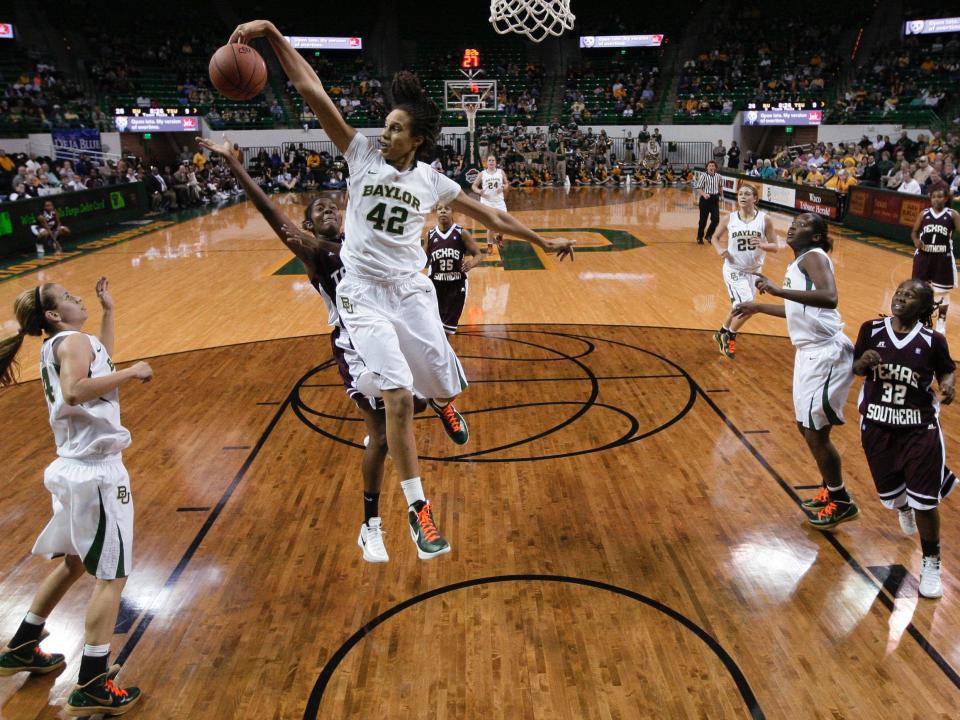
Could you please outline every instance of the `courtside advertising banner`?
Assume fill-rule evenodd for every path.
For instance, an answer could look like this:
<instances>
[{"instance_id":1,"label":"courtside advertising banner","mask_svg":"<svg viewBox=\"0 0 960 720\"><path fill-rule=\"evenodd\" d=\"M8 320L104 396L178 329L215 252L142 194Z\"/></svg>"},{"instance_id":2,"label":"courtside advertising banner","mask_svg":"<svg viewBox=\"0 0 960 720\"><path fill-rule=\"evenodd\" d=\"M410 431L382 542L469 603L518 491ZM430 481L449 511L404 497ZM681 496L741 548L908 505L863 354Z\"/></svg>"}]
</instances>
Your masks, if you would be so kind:
<instances>
[{"instance_id":1,"label":"courtside advertising banner","mask_svg":"<svg viewBox=\"0 0 960 720\"><path fill-rule=\"evenodd\" d=\"M839 209L838 194L834 191L822 188L798 186L795 191L794 208L801 211L815 213L833 219L838 217Z\"/></svg>"},{"instance_id":2,"label":"courtside advertising banner","mask_svg":"<svg viewBox=\"0 0 960 720\"><path fill-rule=\"evenodd\" d=\"M762 187L761 199L767 202L791 208L794 208L795 198L795 189L791 187L786 187L764 183Z\"/></svg>"}]
</instances>

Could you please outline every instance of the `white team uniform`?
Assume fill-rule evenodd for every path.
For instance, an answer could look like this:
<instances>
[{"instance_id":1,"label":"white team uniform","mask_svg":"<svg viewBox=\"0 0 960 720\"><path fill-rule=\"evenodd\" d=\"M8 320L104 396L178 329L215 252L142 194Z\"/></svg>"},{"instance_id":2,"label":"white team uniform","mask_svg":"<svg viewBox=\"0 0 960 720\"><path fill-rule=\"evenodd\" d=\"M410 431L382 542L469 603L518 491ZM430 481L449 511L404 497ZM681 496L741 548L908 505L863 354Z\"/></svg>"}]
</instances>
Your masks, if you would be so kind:
<instances>
[{"instance_id":1,"label":"white team uniform","mask_svg":"<svg viewBox=\"0 0 960 720\"><path fill-rule=\"evenodd\" d=\"M481 195L480 200L481 204L499 209L506 213L507 209L504 198L504 186L507 182L505 174L503 170L499 168L492 173L485 169L480 173L481 187Z\"/></svg>"},{"instance_id":2,"label":"white team uniform","mask_svg":"<svg viewBox=\"0 0 960 720\"><path fill-rule=\"evenodd\" d=\"M461 192L460 185L421 162L403 173L387 163L377 148L363 135L357 132L344 155L350 169L344 243L340 256L347 272L337 287L337 301L340 319L373 378L364 378L375 385L359 388L368 396L384 390L405 388L429 398L448 398L459 394L467 385L464 372L443 330L433 283L420 272L427 262L420 240L425 217L438 204L450 204Z\"/></svg>"},{"instance_id":3,"label":"white team uniform","mask_svg":"<svg viewBox=\"0 0 960 720\"><path fill-rule=\"evenodd\" d=\"M749 221L743 221L738 210L728 216L728 247L729 259L724 259L722 271L725 284L732 303L736 304L753 301L756 295L754 273L759 273L762 269L766 253L759 247L759 243L766 242L765 229L766 214L762 211L757 211L755 217Z\"/></svg>"},{"instance_id":4,"label":"white team uniform","mask_svg":"<svg viewBox=\"0 0 960 720\"><path fill-rule=\"evenodd\" d=\"M90 367L90 377L96 378L112 374L116 370L99 338L74 331L64 331L46 340L41 349L41 376L48 406L50 424L54 433L58 457L44 472L44 485L51 492L54 515L37 539L31 552L49 557L61 554L79 555L89 573L101 579L113 579L129 575L133 562L133 531L134 509L129 477L122 461L122 452L131 442L130 432L120 422L119 393L116 389L96 399L74 406L65 403L59 379L59 364L54 350L69 335L80 334L89 340L94 359Z\"/></svg>"},{"instance_id":5,"label":"white team uniform","mask_svg":"<svg viewBox=\"0 0 960 720\"><path fill-rule=\"evenodd\" d=\"M785 299L785 309L789 336L796 349L793 383L793 397L797 422L809 429L818 430L828 425L843 424L843 410L853 379L853 344L843 332L844 325L836 309L818 308ZM804 253L788 266L783 287L798 290L816 290L812 280L799 267L800 260L812 253L820 253L827 261L833 273L833 264L826 252L818 247Z\"/></svg>"}]
</instances>

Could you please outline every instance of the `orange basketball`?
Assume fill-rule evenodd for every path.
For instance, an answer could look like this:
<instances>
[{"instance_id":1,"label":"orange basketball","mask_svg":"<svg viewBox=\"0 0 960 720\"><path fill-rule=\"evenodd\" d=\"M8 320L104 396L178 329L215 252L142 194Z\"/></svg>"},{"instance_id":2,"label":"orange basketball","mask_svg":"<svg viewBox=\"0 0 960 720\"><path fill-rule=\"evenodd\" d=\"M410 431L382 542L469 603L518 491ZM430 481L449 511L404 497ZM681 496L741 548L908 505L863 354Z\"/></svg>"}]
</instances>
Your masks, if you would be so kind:
<instances>
[{"instance_id":1,"label":"orange basketball","mask_svg":"<svg viewBox=\"0 0 960 720\"><path fill-rule=\"evenodd\" d=\"M260 94L266 84L267 72L265 63L261 55L253 48L244 44L232 43L220 47L211 57L208 70L211 81L221 95L233 100L240 101L250 100Z\"/></svg>"}]
</instances>

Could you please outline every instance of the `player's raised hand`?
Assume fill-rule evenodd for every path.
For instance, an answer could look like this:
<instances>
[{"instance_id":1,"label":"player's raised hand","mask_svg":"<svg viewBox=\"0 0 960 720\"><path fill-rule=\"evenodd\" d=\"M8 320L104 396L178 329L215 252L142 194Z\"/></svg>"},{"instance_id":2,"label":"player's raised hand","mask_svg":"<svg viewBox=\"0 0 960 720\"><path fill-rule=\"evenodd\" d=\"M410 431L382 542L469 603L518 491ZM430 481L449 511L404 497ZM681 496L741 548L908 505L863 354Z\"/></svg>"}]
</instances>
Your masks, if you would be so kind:
<instances>
[{"instance_id":1,"label":"player's raised hand","mask_svg":"<svg viewBox=\"0 0 960 720\"><path fill-rule=\"evenodd\" d=\"M290 224L285 224L281 226L281 230L285 238L288 243L308 248L312 248L316 243L316 239L313 235L294 225Z\"/></svg>"},{"instance_id":2,"label":"player's raised hand","mask_svg":"<svg viewBox=\"0 0 960 720\"><path fill-rule=\"evenodd\" d=\"M196 137L195 140L199 146L207 149L213 153L226 157L231 157L233 144L229 140L225 134L223 134L223 143L218 145L208 138Z\"/></svg>"},{"instance_id":3,"label":"player's raised hand","mask_svg":"<svg viewBox=\"0 0 960 720\"><path fill-rule=\"evenodd\" d=\"M556 253L558 259L562 262L564 258L569 257L573 262L574 258L574 252L575 240L560 238L544 238L545 250Z\"/></svg>"},{"instance_id":4,"label":"player's raised hand","mask_svg":"<svg viewBox=\"0 0 960 720\"><path fill-rule=\"evenodd\" d=\"M96 284L96 293L102 307L106 311L112 311L114 307L114 301L109 290L109 282L107 278L102 276L98 280Z\"/></svg>"},{"instance_id":5,"label":"player's raised hand","mask_svg":"<svg viewBox=\"0 0 960 720\"><path fill-rule=\"evenodd\" d=\"M231 35L228 43L248 43L250 40L268 35L272 31L276 31L276 27L269 20L255 20L238 25Z\"/></svg>"}]
</instances>

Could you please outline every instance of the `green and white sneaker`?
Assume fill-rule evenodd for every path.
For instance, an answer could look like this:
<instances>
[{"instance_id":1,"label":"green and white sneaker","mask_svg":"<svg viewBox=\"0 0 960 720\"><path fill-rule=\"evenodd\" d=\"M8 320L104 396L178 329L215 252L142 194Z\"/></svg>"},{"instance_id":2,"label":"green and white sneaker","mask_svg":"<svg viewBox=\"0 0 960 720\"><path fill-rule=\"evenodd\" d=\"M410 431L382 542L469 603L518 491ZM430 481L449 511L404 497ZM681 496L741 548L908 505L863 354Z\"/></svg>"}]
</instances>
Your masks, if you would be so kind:
<instances>
[{"instance_id":1,"label":"green and white sneaker","mask_svg":"<svg viewBox=\"0 0 960 720\"><path fill-rule=\"evenodd\" d=\"M96 715L117 716L127 712L138 702L141 696L141 691L137 687L121 688L114 683L113 675L109 672L98 676L82 686L76 686L69 696L65 708L67 714L71 716L88 717Z\"/></svg>"},{"instance_id":2,"label":"green and white sneaker","mask_svg":"<svg viewBox=\"0 0 960 720\"><path fill-rule=\"evenodd\" d=\"M432 400L429 401L430 406L441 419L445 432L452 441L459 445L467 443L469 439L469 430L466 422L462 415L455 408L452 401L442 406Z\"/></svg>"},{"instance_id":3,"label":"green and white sneaker","mask_svg":"<svg viewBox=\"0 0 960 720\"><path fill-rule=\"evenodd\" d=\"M65 656L58 653L47 653L40 649L38 640L32 640L13 648L5 648L0 654L0 676L7 676L22 672L28 672L34 674L46 674L57 670L65 665Z\"/></svg>"},{"instance_id":4,"label":"green and white sneaker","mask_svg":"<svg viewBox=\"0 0 960 720\"><path fill-rule=\"evenodd\" d=\"M845 502L830 501L827 505L822 508L814 515L807 517L810 524L819 529L831 529L841 523L853 520L858 517L860 512L858 507L853 501Z\"/></svg>"},{"instance_id":5,"label":"green and white sneaker","mask_svg":"<svg viewBox=\"0 0 960 720\"><path fill-rule=\"evenodd\" d=\"M433 519L432 507L429 501L421 501L417 500L408 510L408 514L411 536L417 548L418 557L422 560L428 560L440 555L450 553L451 547L438 530Z\"/></svg>"}]
</instances>

